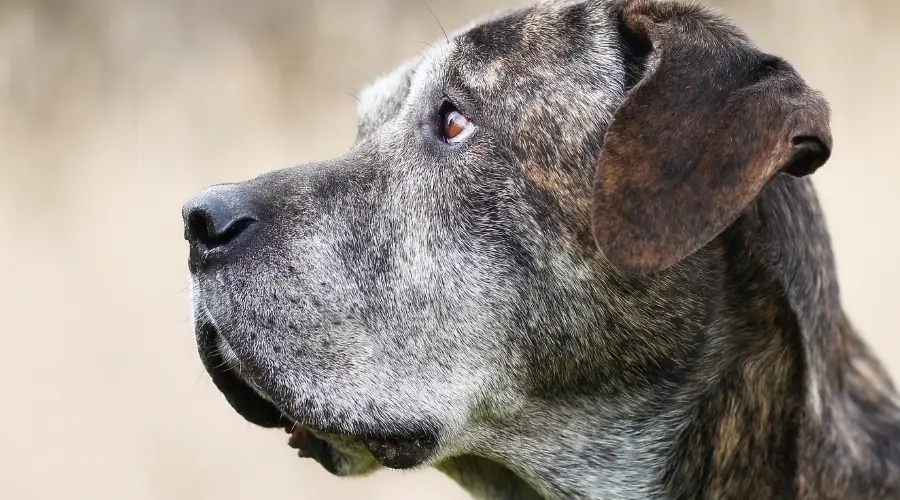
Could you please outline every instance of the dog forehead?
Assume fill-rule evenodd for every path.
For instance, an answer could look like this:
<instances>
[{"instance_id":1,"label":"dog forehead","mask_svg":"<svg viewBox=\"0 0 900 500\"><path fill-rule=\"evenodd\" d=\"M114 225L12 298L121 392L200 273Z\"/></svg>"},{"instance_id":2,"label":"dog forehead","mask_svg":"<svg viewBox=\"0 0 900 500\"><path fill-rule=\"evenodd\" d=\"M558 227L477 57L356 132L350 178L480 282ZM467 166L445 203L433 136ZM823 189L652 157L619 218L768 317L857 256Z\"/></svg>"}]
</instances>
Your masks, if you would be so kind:
<instances>
[{"instance_id":1,"label":"dog forehead","mask_svg":"<svg viewBox=\"0 0 900 500\"><path fill-rule=\"evenodd\" d=\"M558 80L561 75L572 73L579 61L595 65L616 44L615 30L605 8L610 2L606 0L547 0L531 6L508 11L480 20L436 43L420 57L407 61L363 90L359 98L358 117L361 125L378 121L387 111L397 112L411 91L443 85L449 77L470 91L493 94L504 89L508 89L525 80L537 78L547 82Z\"/></svg>"},{"instance_id":2,"label":"dog forehead","mask_svg":"<svg viewBox=\"0 0 900 500\"><path fill-rule=\"evenodd\" d=\"M474 25L459 35L457 41L458 48L452 54L452 68L458 78L473 90L488 91L514 87L526 80L537 79L546 84L562 79L575 66L595 63L616 44L615 33L605 2L593 1L553 1L540 3L527 8L516 10Z\"/></svg>"}]
</instances>

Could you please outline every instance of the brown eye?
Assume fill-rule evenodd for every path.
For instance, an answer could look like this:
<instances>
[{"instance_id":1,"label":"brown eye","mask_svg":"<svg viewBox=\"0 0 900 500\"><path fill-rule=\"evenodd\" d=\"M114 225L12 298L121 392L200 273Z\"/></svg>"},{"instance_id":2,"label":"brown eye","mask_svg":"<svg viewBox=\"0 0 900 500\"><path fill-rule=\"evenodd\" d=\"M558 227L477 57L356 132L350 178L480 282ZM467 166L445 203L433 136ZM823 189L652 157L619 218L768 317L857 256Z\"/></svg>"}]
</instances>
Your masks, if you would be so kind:
<instances>
[{"instance_id":1,"label":"brown eye","mask_svg":"<svg viewBox=\"0 0 900 500\"><path fill-rule=\"evenodd\" d=\"M475 126L460 112L451 106L445 106L441 113L441 135L444 140L450 143L459 143L465 140L474 132Z\"/></svg>"}]
</instances>

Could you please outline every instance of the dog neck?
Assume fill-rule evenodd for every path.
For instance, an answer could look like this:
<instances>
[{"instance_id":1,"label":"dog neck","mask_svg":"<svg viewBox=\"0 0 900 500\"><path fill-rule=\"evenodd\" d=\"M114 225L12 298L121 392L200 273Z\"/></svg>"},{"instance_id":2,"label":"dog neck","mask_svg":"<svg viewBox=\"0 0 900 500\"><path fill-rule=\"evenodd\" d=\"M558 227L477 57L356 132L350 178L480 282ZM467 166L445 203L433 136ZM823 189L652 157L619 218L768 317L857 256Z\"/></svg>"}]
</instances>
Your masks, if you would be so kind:
<instances>
[{"instance_id":1,"label":"dog neck","mask_svg":"<svg viewBox=\"0 0 900 500\"><path fill-rule=\"evenodd\" d=\"M661 384L645 392L611 399L606 395L582 395L552 399L533 399L518 410L518 416L498 425L486 425L472 436L479 454L453 458L436 465L478 499L598 499L745 498L748 491L756 492L754 498L892 498L900 478L900 413L888 378L845 323L851 362L845 366L844 397L824 402L826 417L817 416L805 406L803 351L794 332L768 327L740 333L756 337L756 349L728 356L712 355L711 348L719 349L724 330L710 331L707 346L693 361L697 368L679 381ZM870 496L874 490L888 492L882 496Z\"/></svg>"},{"instance_id":2,"label":"dog neck","mask_svg":"<svg viewBox=\"0 0 900 500\"><path fill-rule=\"evenodd\" d=\"M450 459L438 465L439 469L455 480L476 498L483 499L609 498L624 499L647 499L664 498L662 484L667 456L677 432L677 427L663 422L671 415L656 414L640 423L639 418L615 419L608 404L588 397L568 402L536 401L522 409L524 417L500 429L485 429L479 437L479 446L484 448L486 457L467 456ZM559 418L565 414L565 422Z\"/></svg>"},{"instance_id":3,"label":"dog neck","mask_svg":"<svg viewBox=\"0 0 900 500\"><path fill-rule=\"evenodd\" d=\"M716 498L756 498L900 498L900 403L886 374L854 332L840 307L827 238L811 189L805 181L778 180L762 195L755 206L714 244L725 260L719 315L698 336L701 344L691 358L679 361L689 369L617 395L591 390L529 399L512 418L488 424L473 436L478 455L448 459L437 466L478 498L615 498L619 499ZM781 265L797 265L792 277L807 283L787 282ZM777 265L766 253L774 246L782 248ZM798 305L797 288L815 298ZM797 215L794 206L813 206L812 212ZM765 238L785 238L790 241L767 242Z\"/></svg>"},{"instance_id":4,"label":"dog neck","mask_svg":"<svg viewBox=\"0 0 900 500\"><path fill-rule=\"evenodd\" d=\"M439 468L459 482L477 498L591 498L644 499L693 498L737 484L751 483L763 493L759 498L780 498L789 490L796 464L779 457L796 457L797 424L794 411L802 402L802 364L796 364L801 353L798 345L771 328L760 329L753 352L744 351L739 358L721 351L725 329L737 327L733 321L722 321L706 334L705 345L689 363L694 368L675 379L646 387L643 391L619 395L589 394L533 399L519 410L520 416L499 425L488 426L473 440L479 443L486 458L465 457L442 464Z\"/></svg>"}]
</instances>

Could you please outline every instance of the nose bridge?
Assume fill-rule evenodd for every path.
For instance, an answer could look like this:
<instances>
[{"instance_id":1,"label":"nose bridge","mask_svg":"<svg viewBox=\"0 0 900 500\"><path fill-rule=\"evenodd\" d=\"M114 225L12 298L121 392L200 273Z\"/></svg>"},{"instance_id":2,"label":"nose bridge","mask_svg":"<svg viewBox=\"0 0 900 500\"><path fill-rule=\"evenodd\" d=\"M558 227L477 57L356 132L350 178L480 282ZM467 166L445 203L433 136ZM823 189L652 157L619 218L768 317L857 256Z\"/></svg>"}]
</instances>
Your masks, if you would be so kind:
<instances>
[{"instance_id":1,"label":"nose bridge","mask_svg":"<svg viewBox=\"0 0 900 500\"><path fill-rule=\"evenodd\" d=\"M254 193L256 205L278 205L278 199L294 196L298 192L302 192L303 187L306 183L311 165L298 165L270 171L246 181L246 189Z\"/></svg>"},{"instance_id":2,"label":"nose bridge","mask_svg":"<svg viewBox=\"0 0 900 500\"><path fill-rule=\"evenodd\" d=\"M334 199L345 197L368 185L374 171L370 162L366 162L358 152L351 152L332 159L297 165L265 173L247 182L248 189L255 193L255 201L259 206L259 211L265 215L274 210L280 214L287 212L304 212L309 205L323 208L329 206Z\"/></svg>"}]
</instances>

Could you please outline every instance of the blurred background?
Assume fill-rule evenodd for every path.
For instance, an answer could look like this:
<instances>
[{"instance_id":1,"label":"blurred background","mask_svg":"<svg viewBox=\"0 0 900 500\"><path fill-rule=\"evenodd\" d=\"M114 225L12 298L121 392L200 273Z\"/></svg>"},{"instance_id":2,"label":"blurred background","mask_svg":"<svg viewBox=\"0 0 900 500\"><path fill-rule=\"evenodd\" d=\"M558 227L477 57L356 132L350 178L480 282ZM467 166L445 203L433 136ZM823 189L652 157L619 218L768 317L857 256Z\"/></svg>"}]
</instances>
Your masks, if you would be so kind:
<instances>
[{"instance_id":1,"label":"blurred background","mask_svg":"<svg viewBox=\"0 0 900 500\"><path fill-rule=\"evenodd\" d=\"M339 480L286 446L286 434L252 428L230 409L203 372L195 352L186 287L187 244L182 240L180 206L191 194L206 184L247 178L269 170L341 154L355 139L354 92L441 36L440 27L420 0L0 0L0 385L0 498L6 500L201 499L463 499L460 489L436 472L384 472L365 479ZM846 309L894 375L900 379L900 252L900 163L897 158L900 75L900 4L895 0L722 0L716 3L745 27L764 49L787 57L833 104L834 159L815 176L833 235ZM429 2L447 30L459 28L474 18L520 3L516 0Z\"/></svg>"}]
</instances>

